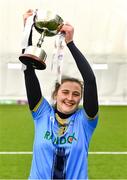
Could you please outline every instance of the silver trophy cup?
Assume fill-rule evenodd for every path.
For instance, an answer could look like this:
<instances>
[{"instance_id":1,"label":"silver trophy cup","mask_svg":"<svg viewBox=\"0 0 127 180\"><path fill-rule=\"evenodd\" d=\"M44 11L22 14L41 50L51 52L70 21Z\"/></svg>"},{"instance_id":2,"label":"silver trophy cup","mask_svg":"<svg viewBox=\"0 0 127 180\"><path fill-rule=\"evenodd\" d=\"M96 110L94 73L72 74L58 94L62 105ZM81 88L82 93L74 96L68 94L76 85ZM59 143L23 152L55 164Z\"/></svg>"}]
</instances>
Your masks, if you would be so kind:
<instances>
[{"instance_id":1,"label":"silver trophy cup","mask_svg":"<svg viewBox=\"0 0 127 180\"><path fill-rule=\"evenodd\" d=\"M45 63L47 55L46 53L41 47L44 40L45 36L51 37L57 35L59 31L63 24L63 19L58 15L54 14L51 12L46 11L45 13L40 13L37 11L35 16L34 18L34 22L33 26L36 30L37 32L41 34L36 46L28 46L25 50L24 54L21 54L19 57L19 59L23 64L32 66L35 69L42 70L46 68L46 63Z\"/></svg>"}]
</instances>

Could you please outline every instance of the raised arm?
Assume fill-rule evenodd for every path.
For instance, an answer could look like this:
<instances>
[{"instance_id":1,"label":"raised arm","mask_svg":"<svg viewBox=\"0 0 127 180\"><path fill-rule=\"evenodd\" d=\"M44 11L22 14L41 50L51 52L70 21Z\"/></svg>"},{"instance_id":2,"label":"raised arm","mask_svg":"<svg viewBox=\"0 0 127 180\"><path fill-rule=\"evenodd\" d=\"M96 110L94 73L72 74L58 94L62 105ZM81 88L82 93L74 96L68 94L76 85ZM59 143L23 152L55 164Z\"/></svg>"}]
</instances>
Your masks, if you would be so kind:
<instances>
[{"instance_id":1,"label":"raised arm","mask_svg":"<svg viewBox=\"0 0 127 180\"><path fill-rule=\"evenodd\" d=\"M90 118L94 118L97 115L98 111L98 100L97 89L95 76L91 67L88 62L84 56L80 51L75 45L73 41L73 36L74 30L72 26L68 24L65 24L60 31L65 33L65 42L66 42L69 49L75 61L83 79L84 83L84 89L83 102L83 106L87 114Z\"/></svg>"},{"instance_id":2,"label":"raised arm","mask_svg":"<svg viewBox=\"0 0 127 180\"><path fill-rule=\"evenodd\" d=\"M25 84L26 88L27 96L28 101L30 110L33 110L40 101L42 97L41 89L40 86L39 81L36 75L35 70L32 66L28 66L27 66L25 71L24 69ZM25 25L27 18L33 14L33 12L31 9L29 10L23 15L24 25ZM28 44L28 45L32 45L32 29L29 37ZM24 49L23 48L22 53L24 53Z\"/></svg>"}]
</instances>

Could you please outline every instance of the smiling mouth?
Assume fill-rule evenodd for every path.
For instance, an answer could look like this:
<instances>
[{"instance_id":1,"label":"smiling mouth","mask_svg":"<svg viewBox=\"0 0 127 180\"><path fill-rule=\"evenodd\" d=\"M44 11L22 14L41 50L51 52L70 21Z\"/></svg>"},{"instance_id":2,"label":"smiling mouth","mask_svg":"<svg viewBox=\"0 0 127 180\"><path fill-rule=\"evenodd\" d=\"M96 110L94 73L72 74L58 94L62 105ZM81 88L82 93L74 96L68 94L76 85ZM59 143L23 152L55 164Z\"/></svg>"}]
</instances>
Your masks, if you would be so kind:
<instances>
[{"instance_id":1,"label":"smiling mouth","mask_svg":"<svg viewBox=\"0 0 127 180\"><path fill-rule=\"evenodd\" d=\"M74 105L74 103L68 102L64 102L65 105L70 107Z\"/></svg>"}]
</instances>

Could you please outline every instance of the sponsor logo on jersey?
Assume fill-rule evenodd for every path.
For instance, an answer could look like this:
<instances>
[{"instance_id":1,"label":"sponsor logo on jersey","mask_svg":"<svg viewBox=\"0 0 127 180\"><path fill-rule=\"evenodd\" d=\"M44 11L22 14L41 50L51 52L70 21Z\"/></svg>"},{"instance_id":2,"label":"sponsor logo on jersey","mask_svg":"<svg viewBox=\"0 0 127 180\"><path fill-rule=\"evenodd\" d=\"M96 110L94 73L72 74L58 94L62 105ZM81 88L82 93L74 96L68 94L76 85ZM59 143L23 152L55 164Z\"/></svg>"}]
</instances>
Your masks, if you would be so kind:
<instances>
[{"instance_id":1,"label":"sponsor logo on jersey","mask_svg":"<svg viewBox=\"0 0 127 180\"><path fill-rule=\"evenodd\" d=\"M71 134L67 136L63 136L59 137L60 136L55 137L52 135L53 134L48 131L47 130L44 136L44 139L49 140L50 140L54 143L52 144L64 144L68 143L72 144L73 141L77 141L77 138L75 137L75 133Z\"/></svg>"}]
</instances>

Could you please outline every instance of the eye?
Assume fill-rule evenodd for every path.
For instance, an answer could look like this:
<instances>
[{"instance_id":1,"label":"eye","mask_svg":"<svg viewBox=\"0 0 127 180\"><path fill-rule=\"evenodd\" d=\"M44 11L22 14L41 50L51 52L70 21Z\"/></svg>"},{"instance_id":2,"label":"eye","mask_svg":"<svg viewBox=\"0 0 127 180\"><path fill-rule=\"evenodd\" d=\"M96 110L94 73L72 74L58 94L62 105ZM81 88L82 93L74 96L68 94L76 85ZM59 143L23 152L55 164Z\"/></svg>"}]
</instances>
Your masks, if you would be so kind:
<instances>
[{"instance_id":1,"label":"eye","mask_svg":"<svg viewBox=\"0 0 127 180\"><path fill-rule=\"evenodd\" d=\"M80 93L76 92L72 94L75 96L80 96Z\"/></svg>"},{"instance_id":2,"label":"eye","mask_svg":"<svg viewBox=\"0 0 127 180\"><path fill-rule=\"evenodd\" d=\"M68 92L69 91L65 90L61 92L64 94L68 94Z\"/></svg>"}]
</instances>

